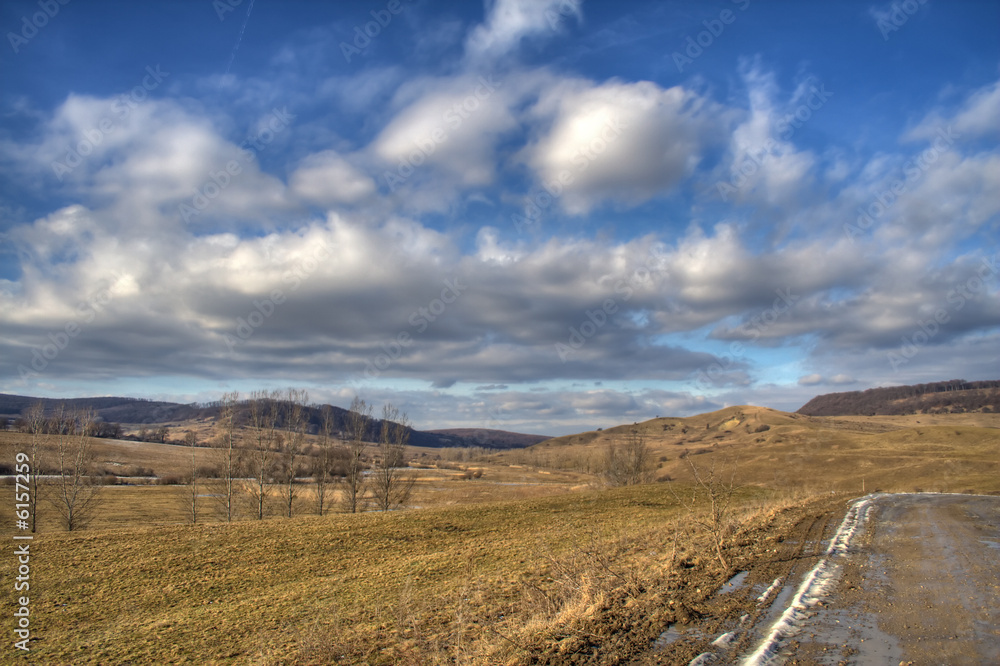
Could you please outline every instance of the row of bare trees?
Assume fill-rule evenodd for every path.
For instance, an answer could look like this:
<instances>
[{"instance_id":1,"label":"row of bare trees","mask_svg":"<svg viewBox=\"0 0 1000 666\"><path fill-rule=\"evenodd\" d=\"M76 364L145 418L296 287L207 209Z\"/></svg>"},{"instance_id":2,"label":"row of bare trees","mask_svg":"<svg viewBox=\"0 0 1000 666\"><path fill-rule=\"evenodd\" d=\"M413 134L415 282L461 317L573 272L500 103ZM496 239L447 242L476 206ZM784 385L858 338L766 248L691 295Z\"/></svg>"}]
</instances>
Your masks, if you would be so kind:
<instances>
[{"instance_id":1,"label":"row of bare trees","mask_svg":"<svg viewBox=\"0 0 1000 666\"><path fill-rule=\"evenodd\" d=\"M210 497L221 520L232 521L242 512L259 521L271 513L270 507L277 499L282 516L293 517L304 479L311 477L315 512L321 516L338 501L343 511L355 514L369 506L386 511L404 506L413 491L414 479L405 468L405 449L409 435L406 415L390 404L384 405L380 425L373 417L373 406L356 396L340 430L333 409L327 405L320 411L318 428L312 426L307 392L298 388L281 391L254 391L243 401L238 393L225 393L219 404L220 414L211 446L216 469L215 479L200 478L195 438L191 435L185 440L192 450L189 490L187 500L192 522L199 522L202 497Z\"/></svg>"},{"instance_id":2,"label":"row of bare trees","mask_svg":"<svg viewBox=\"0 0 1000 666\"><path fill-rule=\"evenodd\" d=\"M28 527L32 533L37 531L40 502L44 499L56 509L62 524L68 531L80 529L92 519L98 507L102 485L94 470L92 449L90 441L96 421L92 411L84 410L68 412L61 406L55 415L46 416L42 403L36 403L29 408L23 417L26 429L30 436L27 453L31 470L27 485L29 512ZM42 444L42 438L51 431L53 423L59 423L58 434L55 438L55 450L51 456L46 456Z\"/></svg>"}]
</instances>

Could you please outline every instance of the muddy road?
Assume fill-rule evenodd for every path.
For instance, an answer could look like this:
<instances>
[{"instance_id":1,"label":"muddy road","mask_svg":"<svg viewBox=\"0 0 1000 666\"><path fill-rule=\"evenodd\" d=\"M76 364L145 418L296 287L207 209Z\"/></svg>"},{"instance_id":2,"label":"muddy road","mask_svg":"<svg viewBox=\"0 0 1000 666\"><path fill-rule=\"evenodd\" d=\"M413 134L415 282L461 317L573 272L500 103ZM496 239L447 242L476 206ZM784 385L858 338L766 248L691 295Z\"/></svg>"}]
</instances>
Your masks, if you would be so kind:
<instances>
[{"instance_id":1,"label":"muddy road","mask_svg":"<svg viewBox=\"0 0 1000 666\"><path fill-rule=\"evenodd\" d=\"M933 494L872 495L852 503L846 513L830 511L806 517L778 547L734 579L703 606L704 616L689 624L669 627L641 663L674 664L901 664L1000 664L1000 497Z\"/></svg>"},{"instance_id":2,"label":"muddy road","mask_svg":"<svg viewBox=\"0 0 1000 666\"><path fill-rule=\"evenodd\" d=\"M887 496L876 501L864 531L845 560L842 575L820 611L803 625L803 632L779 654L789 663L926 664L1000 664L1000 497L917 494Z\"/></svg>"}]
</instances>

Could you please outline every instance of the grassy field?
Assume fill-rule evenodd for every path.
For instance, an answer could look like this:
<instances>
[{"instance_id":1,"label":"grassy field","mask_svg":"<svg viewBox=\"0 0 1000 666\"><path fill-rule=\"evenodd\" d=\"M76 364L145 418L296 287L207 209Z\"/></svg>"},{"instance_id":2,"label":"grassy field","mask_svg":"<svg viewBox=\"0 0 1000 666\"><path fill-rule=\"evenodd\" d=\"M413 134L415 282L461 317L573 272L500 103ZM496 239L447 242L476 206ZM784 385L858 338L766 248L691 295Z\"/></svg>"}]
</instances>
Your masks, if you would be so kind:
<instances>
[{"instance_id":1,"label":"grassy field","mask_svg":"<svg viewBox=\"0 0 1000 666\"><path fill-rule=\"evenodd\" d=\"M702 537L681 527L686 515L664 485L654 485L615 490L582 492L558 497L424 510L170 527L101 529L40 535L32 544L32 600L37 641L33 643L33 662L48 663L522 663L532 655L565 650L565 640L599 634L606 649L621 649L640 636L642 645L670 620L666 598L671 571L686 571L685 587L703 580L706 592L726 575L711 559ZM759 491L745 490L738 499L745 521L774 507ZM645 618L641 627L619 627L620 603ZM671 553L676 533L681 535L677 553ZM4 587L4 604L10 604L10 588ZM9 558L2 564L8 576L12 566Z\"/></svg>"},{"instance_id":2,"label":"grassy field","mask_svg":"<svg viewBox=\"0 0 1000 666\"><path fill-rule=\"evenodd\" d=\"M206 523L188 525L184 486L109 486L92 524L82 532L62 532L49 508L43 507L41 532L31 545L32 663L443 664L621 663L640 658L663 628L704 612L706 601L733 571L771 555L792 527L820 513L829 516L849 497L878 489L1000 492L1000 440L997 415L858 418L808 417L742 406L687 419L664 419L544 442L528 450L481 453L411 450L418 483L408 511L311 516L310 485L302 483L298 517L224 523L203 513ZM659 483L620 489L602 488L596 473L606 444L634 427L646 433ZM694 523L709 508L702 496L689 508L680 504L693 493L690 462L704 473L714 467L739 486L725 529L727 568L715 559L707 531ZM190 465L188 449L166 445L98 442L99 463L152 467L158 474L178 472ZM10 543L14 488L3 485L3 535ZM5 461L24 445L23 435L0 433ZM8 555L0 563L6 581L15 573L16 561ZM4 585L4 607L13 607L13 587ZM5 648L4 663L17 661Z\"/></svg>"}]
</instances>

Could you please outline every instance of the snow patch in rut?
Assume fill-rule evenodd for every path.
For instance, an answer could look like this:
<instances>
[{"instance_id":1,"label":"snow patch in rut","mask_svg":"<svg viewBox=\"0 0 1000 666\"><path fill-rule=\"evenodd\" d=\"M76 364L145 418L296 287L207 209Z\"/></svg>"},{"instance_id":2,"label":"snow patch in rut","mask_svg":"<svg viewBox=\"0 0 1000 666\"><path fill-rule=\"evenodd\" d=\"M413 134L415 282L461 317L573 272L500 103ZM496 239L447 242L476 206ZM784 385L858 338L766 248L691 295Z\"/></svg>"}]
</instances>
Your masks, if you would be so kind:
<instances>
[{"instance_id":1,"label":"snow patch in rut","mask_svg":"<svg viewBox=\"0 0 1000 666\"><path fill-rule=\"evenodd\" d=\"M796 633L803 622L809 616L809 609L817 604L837 577L841 566L833 560L847 554L852 538L862 529L875 500L880 495L868 495L854 502L851 506L837 530L826 551L822 560L812 569L800 585L789 606L774 624L768 634L756 650L743 661L743 666L763 666L771 661L777 654L784 640Z\"/></svg>"}]
</instances>

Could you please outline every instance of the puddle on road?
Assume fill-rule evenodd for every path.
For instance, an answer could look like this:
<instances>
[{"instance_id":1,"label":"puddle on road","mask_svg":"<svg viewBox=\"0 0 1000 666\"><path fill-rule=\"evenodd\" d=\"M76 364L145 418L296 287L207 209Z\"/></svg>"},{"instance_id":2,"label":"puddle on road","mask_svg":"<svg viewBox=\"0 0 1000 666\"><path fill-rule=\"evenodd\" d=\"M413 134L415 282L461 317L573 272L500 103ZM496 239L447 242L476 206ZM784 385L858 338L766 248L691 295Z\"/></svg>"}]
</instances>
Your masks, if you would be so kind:
<instances>
[{"instance_id":1,"label":"puddle on road","mask_svg":"<svg viewBox=\"0 0 1000 666\"><path fill-rule=\"evenodd\" d=\"M743 585L750 571L741 571L735 575L720 588L716 594L718 596L730 593L740 589Z\"/></svg>"},{"instance_id":2,"label":"puddle on road","mask_svg":"<svg viewBox=\"0 0 1000 666\"><path fill-rule=\"evenodd\" d=\"M979 539L980 542L991 548L995 549L1000 550L1000 541L996 540L988 539Z\"/></svg>"},{"instance_id":3,"label":"puddle on road","mask_svg":"<svg viewBox=\"0 0 1000 666\"><path fill-rule=\"evenodd\" d=\"M654 648L658 649L662 649L682 638L704 639L706 635L696 628L692 628L685 630L678 629L676 625L670 625L654 642Z\"/></svg>"},{"instance_id":4,"label":"puddle on road","mask_svg":"<svg viewBox=\"0 0 1000 666\"><path fill-rule=\"evenodd\" d=\"M810 626L810 633L820 635L823 639L803 639L803 643L812 643L815 652L813 656L819 664L833 666L844 662L845 657L853 663L866 664L899 664L902 654L898 639L882 631L877 624L877 615L855 607L850 610L839 610L827 609L820 613ZM844 653L846 646L850 646L850 653Z\"/></svg>"}]
</instances>

